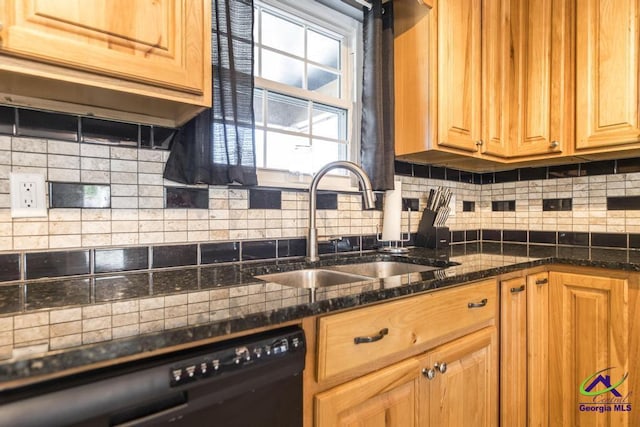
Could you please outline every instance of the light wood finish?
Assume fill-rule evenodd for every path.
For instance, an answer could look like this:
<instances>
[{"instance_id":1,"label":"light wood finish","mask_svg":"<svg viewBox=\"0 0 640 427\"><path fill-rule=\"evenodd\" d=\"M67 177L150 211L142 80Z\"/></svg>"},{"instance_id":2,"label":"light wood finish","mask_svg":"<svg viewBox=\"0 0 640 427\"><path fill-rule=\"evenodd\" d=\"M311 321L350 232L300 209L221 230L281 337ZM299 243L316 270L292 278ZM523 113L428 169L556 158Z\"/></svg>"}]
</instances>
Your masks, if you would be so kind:
<instances>
[{"instance_id":1,"label":"light wood finish","mask_svg":"<svg viewBox=\"0 0 640 427\"><path fill-rule=\"evenodd\" d=\"M429 368L444 361L447 365L446 373L437 373L432 380L425 379L420 382L420 414L426 422L422 422L420 426L445 427L461 427L466 426L489 427L498 425L498 356L497 331L495 327L489 327L439 347L428 353L421 363L422 368Z\"/></svg>"},{"instance_id":2,"label":"light wood finish","mask_svg":"<svg viewBox=\"0 0 640 427\"><path fill-rule=\"evenodd\" d=\"M640 90L638 83L639 40L640 36L638 21L640 12L638 0L622 0L614 2L607 0L576 0L576 148L581 149L606 148L616 150L617 145L640 142Z\"/></svg>"},{"instance_id":3,"label":"light wood finish","mask_svg":"<svg viewBox=\"0 0 640 427\"><path fill-rule=\"evenodd\" d=\"M515 82L511 95L511 132L509 140L509 157L528 156L539 154L557 155L566 150L565 146L571 146L572 113L570 75L571 70L569 46L570 42L570 23L568 15L570 1L564 0L511 0L511 13L513 41L513 56L512 63Z\"/></svg>"},{"instance_id":4,"label":"light wood finish","mask_svg":"<svg viewBox=\"0 0 640 427\"><path fill-rule=\"evenodd\" d=\"M413 0L395 0L394 5L394 45L395 147L396 155L422 152L431 148L436 140L437 128L435 124L437 108L436 101L436 63L430 58L435 50L436 32L436 10L425 6Z\"/></svg>"},{"instance_id":5,"label":"light wood finish","mask_svg":"<svg viewBox=\"0 0 640 427\"><path fill-rule=\"evenodd\" d=\"M354 370L363 373L371 369L372 364L378 360L404 354L413 349L418 352L494 323L498 304L496 280L490 279L456 288L440 291L319 318L318 331L318 382L334 376ZM354 344L354 337L374 336L386 328L389 333L375 343ZM486 305L479 308L469 308L468 303L477 303L486 299Z\"/></svg>"},{"instance_id":6,"label":"light wood finish","mask_svg":"<svg viewBox=\"0 0 640 427\"><path fill-rule=\"evenodd\" d=\"M509 132L509 98L514 77L510 65L510 58L511 54L510 9L509 0L482 1L482 102L482 127L480 151L485 154L503 157L508 156Z\"/></svg>"},{"instance_id":7,"label":"light wood finish","mask_svg":"<svg viewBox=\"0 0 640 427\"><path fill-rule=\"evenodd\" d=\"M578 274L550 272L549 277L550 284L549 297L550 346L549 377L554 386L550 387L549 402L549 425L556 426L598 425L603 426L629 426L629 413L616 411L595 414L591 412L580 412L578 404L584 402L593 402L593 397L583 396L579 391L581 383L596 372L608 368L613 368L605 373L611 376L612 383L616 382L629 372L628 357L629 322L628 309L628 284L626 280ZM630 390L627 381L616 388L624 397ZM611 398L611 394L599 398Z\"/></svg>"},{"instance_id":8,"label":"light wood finish","mask_svg":"<svg viewBox=\"0 0 640 427\"><path fill-rule=\"evenodd\" d=\"M482 16L481 0L450 0L437 2L438 49L437 57L438 71L437 79L438 85L438 145L454 148L469 152L478 152L477 142L482 138L481 125L482 94L481 33Z\"/></svg>"},{"instance_id":9,"label":"light wood finish","mask_svg":"<svg viewBox=\"0 0 640 427\"><path fill-rule=\"evenodd\" d=\"M9 103L43 108L60 106L59 110L118 118L129 113L158 118L157 122L179 124L211 104L210 25L210 2L179 0L71 0L62 2L54 0L0 0L2 27L0 31L0 92ZM160 107L153 106L154 100L160 100Z\"/></svg>"},{"instance_id":10,"label":"light wood finish","mask_svg":"<svg viewBox=\"0 0 640 427\"><path fill-rule=\"evenodd\" d=\"M549 427L548 417L549 413L549 326L549 275L546 271L527 276L527 303L526 312L527 360L526 387L527 425L531 427Z\"/></svg>"},{"instance_id":11,"label":"light wood finish","mask_svg":"<svg viewBox=\"0 0 640 427\"><path fill-rule=\"evenodd\" d=\"M502 426L527 426L527 290L528 286L526 277L504 280L500 285L501 293L500 336L500 422Z\"/></svg>"},{"instance_id":12,"label":"light wood finish","mask_svg":"<svg viewBox=\"0 0 640 427\"><path fill-rule=\"evenodd\" d=\"M633 274L629 280L629 326L628 330L629 344L628 354L630 355L628 360L630 373L636 372L640 372L640 357L637 356L640 354L640 274ZM640 390L640 375L630 375L628 389L629 391ZM629 415L629 426L636 426L640 425L640 412L634 408Z\"/></svg>"},{"instance_id":13,"label":"light wood finish","mask_svg":"<svg viewBox=\"0 0 640 427\"><path fill-rule=\"evenodd\" d=\"M407 427L418 426L416 406L419 375L419 366L417 360L409 359L372 374L360 378L319 394L315 398L315 413L316 427Z\"/></svg>"}]
</instances>

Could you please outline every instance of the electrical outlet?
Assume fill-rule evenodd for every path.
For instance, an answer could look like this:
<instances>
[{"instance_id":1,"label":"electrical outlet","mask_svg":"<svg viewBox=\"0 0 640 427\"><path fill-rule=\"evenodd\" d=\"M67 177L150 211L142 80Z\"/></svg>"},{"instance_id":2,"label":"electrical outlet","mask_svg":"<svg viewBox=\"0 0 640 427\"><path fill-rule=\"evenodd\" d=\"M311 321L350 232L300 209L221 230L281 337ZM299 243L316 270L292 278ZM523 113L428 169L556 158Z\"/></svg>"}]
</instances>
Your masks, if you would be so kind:
<instances>
[{"instance_id":1,"label":"electrical outlet","mask_svg":"<svg viewBox=\"0 0 640 427\"><path fill-rule=\"evenodd\" d=\"M44 176L39 174L11 172L10 176L11 198L11 211L12 217L47 217L46 198Z\"/></svg>"}]
</instances>

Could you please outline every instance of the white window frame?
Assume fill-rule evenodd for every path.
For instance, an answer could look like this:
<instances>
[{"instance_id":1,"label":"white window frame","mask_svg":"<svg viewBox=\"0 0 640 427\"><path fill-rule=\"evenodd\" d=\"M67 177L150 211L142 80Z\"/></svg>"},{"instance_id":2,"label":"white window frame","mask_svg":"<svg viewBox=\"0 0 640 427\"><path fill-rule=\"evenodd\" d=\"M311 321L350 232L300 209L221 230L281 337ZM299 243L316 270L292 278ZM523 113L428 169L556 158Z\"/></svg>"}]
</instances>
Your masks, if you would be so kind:
<instances>
[{"instance_id":1,"label":"white window frame","mask_svg":"<svg viewBox=\"0 0 640 427\"><path fill-rule=\"evenodd\" d=\"M350 94L349 98L336 102L336 98L318 93L314 93L258 77L254 78L255 87L323 104L342 108L347 111L347 138L349 149L349 160L359 164L360 150L361 94L362 68L362 45L362 24L356 20L319 3L314 0L256 0L256 5L262 4L290 15L297 16L301 19L344 37L344 41L341 47L341 59L342 69L341 94ZM313 176L308 174L265 168L257 168L258 185L288 188L308 188ZM320 188L342 191L358 191L358 185L354 177L329 174L321 181Z\"/></svg>"}]
</instances>

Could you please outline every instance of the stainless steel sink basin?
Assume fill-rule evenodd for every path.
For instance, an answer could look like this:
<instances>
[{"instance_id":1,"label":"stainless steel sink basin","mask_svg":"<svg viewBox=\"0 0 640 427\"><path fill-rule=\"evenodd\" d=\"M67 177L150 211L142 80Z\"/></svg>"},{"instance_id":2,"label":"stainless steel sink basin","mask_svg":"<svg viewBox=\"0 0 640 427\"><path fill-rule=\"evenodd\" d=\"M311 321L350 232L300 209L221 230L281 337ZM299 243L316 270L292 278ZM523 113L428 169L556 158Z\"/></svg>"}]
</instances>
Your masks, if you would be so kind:
<instances>
[{"instance_id":1,"label":"stainless steel sink basin","mask_svg":"<svg viewBox=\"0 0 640 427\"><path fill-rule=\"evenodd\" d=\"M328 269L336 271L364 276L371 278L385 278L410 273L437 270L441 269L441 267L436 267L421 265L389 261L378 261L376 262L372 262L326 267Z\"/></svg>"},{"instance_id":2,"label":"stainless steel sink basin","mask_svg":"<svg viewBox=\"0 0 640 427\"><path fill-rule=\"evenodd\" d=\"M301 288L318 288L367 280L371 280L371 277L348 273L328 270L329 269L305 269L286 272L253 276L256 278L270 282L274 282L286 286Z\"/></svg>"}]
</instances>

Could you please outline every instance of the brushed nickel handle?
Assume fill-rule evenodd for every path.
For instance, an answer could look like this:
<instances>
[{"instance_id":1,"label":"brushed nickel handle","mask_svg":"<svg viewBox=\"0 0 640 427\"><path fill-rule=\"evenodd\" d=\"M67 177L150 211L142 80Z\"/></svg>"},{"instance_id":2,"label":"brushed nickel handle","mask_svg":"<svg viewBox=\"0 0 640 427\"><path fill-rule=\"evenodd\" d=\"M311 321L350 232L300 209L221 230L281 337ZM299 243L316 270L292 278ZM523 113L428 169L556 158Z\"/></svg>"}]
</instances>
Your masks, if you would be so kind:
<instances>
[{"instance_id":1,"label":"brushed nickel handle","mask_svg":"<svg viewBox=\"0 0 640 427\"><path fill-rule=\"evenodd\" d=\"M370 343L378 341L384 338L384 336L388 334L389 331L388 328L384 328L379 331L377 335L372 336L360 337L355 337L354 339L354 344Z\"/></svg>"},{"instance_id":2,"label":"brushed nickel handle","mask_svg":"<svg viewBox=\"0 0 640 427\"><path fill-rule=\"evenodd\" d=\"M536 285L540 285L547 284L548 282L548 278L545 278L541 279L537 279L535 282Z\"/></svg>"},{"instance_id":3,"label":"brushed nickel handle","mask_svg":"<svg viewBox=\"0 0 640 427\"><path fill-rule=\"evenodd\" d=\"M550 148L553 149L554 149L558 148L560 144L559 143L558 141L552 141L550 144Z\"/></svg>"},{"instance_id":4,"label":"brushed nickel handle","mask_svg":"<svg viewBox=\"0 0 640 427\"><path fill-rule=\"evenodd\" d=\"M447 366L446 362L436 362L434 366L434 368L438 370L441 374L444 374L447 370Z\"/></svg>"},{"instance_id":5,"label":"brushed nickel handle","mask_svg":"<svg viewBox=\"0 0 640 427\"><path fill-rule=\"evenodd\" d=\"M482 299L480 302L474 303L472 302L468 303L468 308L479 308L483 307L487 305L488 300L485 298L486 299Z\"/></svg>"},{"instance_id":6,"label":"brushed nickel handle","mask_svg":"<svg viewBox=\"0 0 640 427\"><path fill-rule=\"evenodd\" d=\"M513 287L510 290L511 293L517 293L521 292L525 290L525 285L521 285L521 286L517 288Z\"/></svg>"},{"instance_id":7,"label":"brushed nickel handle","mask_svg":"<svg viewBox=\"0 0 640 427\"><path fill-rule=\"evenodd\" d=\"M430 369L423 368L422 371L423 376L430 380L433 380L436 376L436 370L432 368Z\"/></svg>"}]
</instances>

